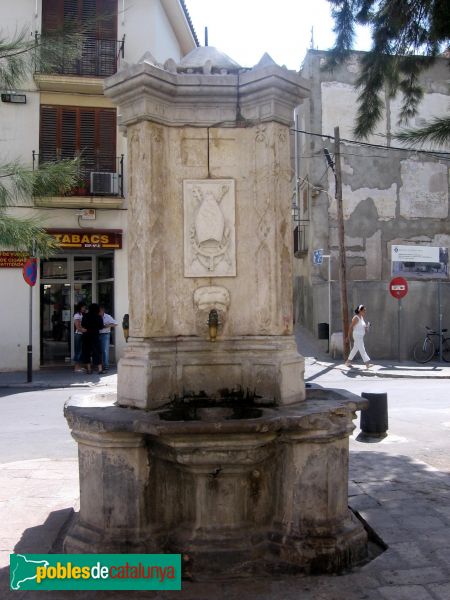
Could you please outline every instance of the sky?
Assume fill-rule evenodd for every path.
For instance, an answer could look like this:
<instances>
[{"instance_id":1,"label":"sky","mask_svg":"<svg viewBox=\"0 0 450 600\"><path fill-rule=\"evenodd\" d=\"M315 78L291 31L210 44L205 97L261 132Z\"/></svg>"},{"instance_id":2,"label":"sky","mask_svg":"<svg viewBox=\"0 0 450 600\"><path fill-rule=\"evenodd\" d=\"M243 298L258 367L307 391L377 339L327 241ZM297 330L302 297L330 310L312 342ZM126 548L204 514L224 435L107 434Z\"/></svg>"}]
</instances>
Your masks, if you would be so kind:
<instances>
[{"instance_id":1,"label":"sky","mask_svg":"<svg viewBox=\"0 0 450 600\"><path fill-rule=\"evenodd\" d=\"M298 70L307 51L311 46L311 27L314 27L314 48L327 51L334 43L333 23L329 3L325 0L185 0L200 42L204 45L204 27L208 27L209 44L223 51L243 67L251 67L259 61L262 55L266 52L280 65L285 65L290 69ZM367 50L370 46L369 30L359 28L355 50Z\"/></svg>"}]
</instances>

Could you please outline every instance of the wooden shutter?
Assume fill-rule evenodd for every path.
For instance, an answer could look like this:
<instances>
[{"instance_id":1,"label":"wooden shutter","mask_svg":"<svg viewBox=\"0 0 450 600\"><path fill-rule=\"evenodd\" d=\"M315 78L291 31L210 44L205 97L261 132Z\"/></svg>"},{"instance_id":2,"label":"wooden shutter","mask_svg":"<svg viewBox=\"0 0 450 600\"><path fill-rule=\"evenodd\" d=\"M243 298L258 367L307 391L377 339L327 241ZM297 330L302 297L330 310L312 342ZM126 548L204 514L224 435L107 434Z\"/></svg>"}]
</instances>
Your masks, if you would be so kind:
<instances>
[{"instance_id":1,"label":"wooden shutter","mask_svg":"<svg viewBox=\"0 0 450 600\"><path fill-rule=\"evenodd\" d=\"M60 125L60 159L71 159L75 157L78 151L77 136L77 108L71 108L61 107L60 110L61 114Z\"/></svg>"},{"instance_id":2,"label":"wooden shutter","mask_svg":"<svg viewBox=\"0 0 450 600\"><path fill-rule=\"evenodd\" d=\"M94 109L84 109L80 109L79 144L79 149L81 156L82 166L87 178L89 173L97 170L96 159L95 128L96 110Z\"/></svg>"},{"instance_id":3,"label":"wooden shutter","mask_svg":"<svg viewBox=\"0 0 450 600\"><path fill-rule=\"evenodd\" d=\"M40 139L39 162L51 162L58 159L58 108L53 106L41 106L40 133Z\"/></svg>"},{"instance_id":4,"label":"wooden shutter","mask_svg":"<svg viewBox=\"0 0 450 600\"><path fill-rule=\"evenodd\" d=\"M116 172L116 111L109 109L98 109L98 129L97 146L99 171Z\"/></svg>"},{"instance_id":5,"label":"wooden shutter","mask_svg":"<svg viewBox=\"0 0 450 600\"><path fill-rule=\"evenodd\" d=\"M97 0L97 38L100 40L117 40L117 0Z\"/></svg>"},{"instance_id":6,"label":"wooden shutter","mask_svg":"<svg viewBox=\"0 0 450 600\"><path fill-rule=\"evenodd\" d=\"M62 31L64 20L64 3L60 0L42 0L42 32L48 34L52 34Z\"/></svg>"},{"instance_id":7,"label":"wooden shutter","mask_svg":"<svg viewBox=\"0 0 450 600\"><path fill-rule=\"evenodd\" d=\"M97 30L98 58L98 75L105 77L111 75L116 72L117 66L117 0L97 0Z\"/></svg>"},{"instance_id":8,"label":"wooden shutter","mask_svg":"<svg viewBox=\"0 0 450 600\"><path fill-rule=\"evenodd\" d=\"M81 155L82 173L85 187L77 192L82 194L87 193L89 186L90 173L95 171L108 172L117 172L116 155L116 109L110 109L57 106L43 106L41 108L40 139L40 162L62 159L68 159Z\"/></svg>"}]
</instances>

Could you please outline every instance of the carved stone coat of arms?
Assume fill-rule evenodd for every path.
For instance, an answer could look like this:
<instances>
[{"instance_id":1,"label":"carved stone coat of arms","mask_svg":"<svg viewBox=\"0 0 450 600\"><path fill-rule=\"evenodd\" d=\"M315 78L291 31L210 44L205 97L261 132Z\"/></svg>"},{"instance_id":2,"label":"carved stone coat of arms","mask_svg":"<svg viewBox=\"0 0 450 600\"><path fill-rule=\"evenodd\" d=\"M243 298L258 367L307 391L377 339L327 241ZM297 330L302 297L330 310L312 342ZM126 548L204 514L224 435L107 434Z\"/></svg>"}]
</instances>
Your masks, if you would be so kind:
<instances>
[{"instance_id":1,"label":"carved stone coat of arms","mask_svg":"<svg viewBox=\"0 0 450 600\"><path fill-rule=\"evenodd\" d=\"M183 185L184 215L184 277L213 277L236 276L235 219L235 181L230 179L222 180L184 180Z\"/></svg>"}]
</instances>

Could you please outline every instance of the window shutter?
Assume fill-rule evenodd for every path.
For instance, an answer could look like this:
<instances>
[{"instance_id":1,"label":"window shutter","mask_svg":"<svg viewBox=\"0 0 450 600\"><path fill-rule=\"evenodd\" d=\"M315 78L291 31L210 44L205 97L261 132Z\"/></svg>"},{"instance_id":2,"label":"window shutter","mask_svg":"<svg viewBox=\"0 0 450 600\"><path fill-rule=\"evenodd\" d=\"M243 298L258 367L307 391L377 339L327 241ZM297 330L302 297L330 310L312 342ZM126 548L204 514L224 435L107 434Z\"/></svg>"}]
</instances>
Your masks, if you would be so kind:
<instances>
[{"instance_id":1,"label":"window shutter","mask_svg":"<svg viewBox=\"0 0 450 600\"><path fill-rule=\"evenodd\" d=\"M48 34L52 34L62 31L64 20L64 6L62 0L42 0L42 32Z\"/></svg>"},{"instance_id":2,"label":"window shutter","mask_svg":"<svg viewBox=\"0 0 450 600\"><path fill-rule=\"evenodd\" d=\"M71 159L75 157L78 149L76 136L77 128L77 108L70 108L62 107L61 109L61 147L60 145L61 150L60 155L61 159Z\"/></svg>"},{"instance_id":3,"label":"window shutter","mask_svg":"<svg viewBox=\"0 0 450 600\"><path fill-rule=\"evenodd\" d=\"M116 72L117 64L117 0L97 0L97 42L99 46L99 56L98 75L103 76L108 76Z\"/></svg>"},{"instance_id":4,"label":"window shutter","mask_svg":"<svg viewBox=\"0 0 450 600\"><path fill-rule=\"evenodd\" d=\"M97 38L103 40L117 40L117 0L97 0Z\"/></svg>"},{"instance_id":5,"label":"window shutter","mask_svg":"<svg viewBox=\"0 0 450 600\"><path fill-rule=\"evenodd\" d=\"M85 194L89 189L90 173L95 171L115 173L117 169L116 158L116 109L108 109L58 106L43 106L41 108L40 139L40 162L74 158L79 153L81 157L81 174L84 181L84 187L74 191L75 194Z\"/></svg>"},{"instance_id":6,"label":"window shutter","mask_svg":"<svg viewBox=\"0 0 450 600\"><path fill-rule=\"evenodd\" d=\"M79 149L82 159L83 170L89 173L97 170L96 163L95 136L95 121L96 113L95 109L80 109Z\"/></svg>"},{"instance_id":7,"label":"window shutter","mask_svg":"<svg viewBox=\"0 0 450 600\"><path fill-rule=\"evenodd\" d=\"M58 159L57 131L58 117L58 107L42 105L41 108L40 135L40 139L39 162L52 162Z\"/></svg>"},{"instance_id":8,"label":"window shutter","mask_svg":"<svg viewBox=\"0 0 450 600\"><path fill-rule=\"evenodd\" d=\"M98 114L98 129L97 146L99 169L101 171L112 172L116 172L116 109L99 109Z\"/></svg>"}]
</instances>

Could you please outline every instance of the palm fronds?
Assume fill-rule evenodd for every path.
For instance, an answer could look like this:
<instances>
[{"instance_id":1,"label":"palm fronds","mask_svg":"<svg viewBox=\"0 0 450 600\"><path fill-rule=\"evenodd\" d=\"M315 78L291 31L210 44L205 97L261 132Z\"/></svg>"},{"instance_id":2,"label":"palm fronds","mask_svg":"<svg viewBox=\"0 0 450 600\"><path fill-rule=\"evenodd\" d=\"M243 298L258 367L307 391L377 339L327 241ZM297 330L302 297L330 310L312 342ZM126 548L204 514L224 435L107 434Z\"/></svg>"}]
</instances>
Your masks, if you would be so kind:
<instances>
[{"instance_id":1,"label":"palm fronds","mask_svg":"<svg viewBox=\"0 0 450 600\"><path fill-rule=\"evenodd\" d=\"M431 143L439 147L445 147L450 149L450 117L435 117L424 126L417 128L406 129L395 134L392 137L397 140L408 144L415 147L420 147L427 143Z\"/></svg>"}]
</instances>

